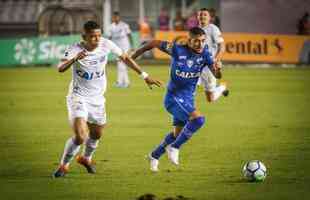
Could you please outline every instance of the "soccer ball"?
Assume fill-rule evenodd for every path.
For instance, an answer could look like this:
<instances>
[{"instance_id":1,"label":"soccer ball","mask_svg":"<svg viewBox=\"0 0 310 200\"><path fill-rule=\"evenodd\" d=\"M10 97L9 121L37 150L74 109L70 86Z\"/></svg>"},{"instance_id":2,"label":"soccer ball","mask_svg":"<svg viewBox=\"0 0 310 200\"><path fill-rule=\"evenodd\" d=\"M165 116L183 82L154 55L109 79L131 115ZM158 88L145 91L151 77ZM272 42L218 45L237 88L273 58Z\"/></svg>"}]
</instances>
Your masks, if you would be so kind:
<instances>
[{"instance_id":1,"label":"soccer ball","mask_svg":"<svg viewBox=\"0 0 310 200\"><path fill-rule=\"evenodd\" d=\"M243 167L243 171L242 171L244 176L248 181L255 182L259 182L264 181L267 175L267 170L265 166L262 162L257 160L253 160L246 163Z\"/></svg>"}]
</instances>

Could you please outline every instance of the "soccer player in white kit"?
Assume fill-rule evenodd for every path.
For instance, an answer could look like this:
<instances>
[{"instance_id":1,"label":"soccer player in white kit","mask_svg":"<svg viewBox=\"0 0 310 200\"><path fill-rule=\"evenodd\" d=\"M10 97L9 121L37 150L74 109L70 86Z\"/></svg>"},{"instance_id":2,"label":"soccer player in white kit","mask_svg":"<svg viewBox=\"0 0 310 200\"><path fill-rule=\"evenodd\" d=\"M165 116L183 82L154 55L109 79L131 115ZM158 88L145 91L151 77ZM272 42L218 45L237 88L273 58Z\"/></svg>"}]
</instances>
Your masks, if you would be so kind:
<instances>
[{"instance_id":1,"label":"soccer player in white kit","mask_svg":"<svg viewBox=\"0 0 310 200\"><path fill-rule=\"evenodd\" d=\"M77 157L77 162L85 167L89 173L95 173L95 167L92 161L92 157L96 149L104 127L106 123L105 100L103 95L106 89L107 82L106 77L106 71L105 67L107 63L108 55L111 52L117 56L124 62L141 76L149 87L154 85L160 86L161 82L153 79L145 72L141 71L141 69L132 59L110 40L101 37L101 30L98 24L93 21L89 21L84 24L83 42L72 45L67 49L63 58L57 67L59 72L64 72L72 66L72 79L67 98L67 104L69 119L74 133L73 137L69 138L66 142L63 154L61 158L59 167L53 174L54 178L63 177L68 171L70 162L78 153L81 145L85 143L85 148L82 154Z\"/></svg>"},{"instance_id":2,"label":"soccer player in white kit","mask_svg":"<svg viewBox=\"0 0 310 200\"><path fill-rule=\"evenodd\" d=\"M206 43L213 59L214 63L218 63L217 64L219 71L215 72L212 72L206 68L201 75L202 77L197 84L201 84L205 85L205 91L207 99L210 102L216 101L219 97L224 96L228 96L229 92L225 83L219 84L217 87L217 78L221 78L221 71L220 73L221 65L221 59L224 52L224 40L219 29L216 25L210 23L211 17L209 12L207 8L201 8L197 14L197 18L199 23L199 27L205 31L206 35Z\"/></svg>"},{"instance_id":3,"label":"soccer player in white kit","mask_svg":"<svg viewBox=\"0 0 310 200\"><path fill-rule=\"evenodd\" d=\"M133 41L130 28L128 24L120 20L120 17L118 12L114 12L112 18L112 23L108 31L108 35L111 40L125 52L128 52L132 45L133 45ZM117 60L117 79L116 86L121 88L125 88L129 87L130 82L129 78L126 64L121 60Z\"/></svg>"}]
</instances>

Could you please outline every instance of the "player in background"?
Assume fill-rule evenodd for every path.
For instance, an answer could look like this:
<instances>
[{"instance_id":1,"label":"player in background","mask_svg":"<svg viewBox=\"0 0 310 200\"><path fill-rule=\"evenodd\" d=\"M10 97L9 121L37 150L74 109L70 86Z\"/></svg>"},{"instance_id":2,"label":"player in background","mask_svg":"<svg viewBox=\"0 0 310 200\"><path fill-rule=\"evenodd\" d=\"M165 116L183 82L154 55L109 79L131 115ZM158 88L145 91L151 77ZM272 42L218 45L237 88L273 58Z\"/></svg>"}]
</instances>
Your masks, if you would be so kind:
<instances>
[{"instance_id":1,"label":"player in background","mask_svg":"<svg viewBox=\"0 0 310 200\"><path fill-rule=\"evenodd\" d=\"M95 167L92 161L92 157L97 147L106 123L105 100L104 95L107 83L106 76L106 66L108 59L108 54L111 52L130 67L141 76L149 87L154 85L161 86L160 82L151 78L146 72L141 71L141 69L132 59L110 40L101 37L101 30L98 24L93 21L87 21L84 25L83 41L69 47L65 52L64 58L60 62L57 67L59 72L64 72L72 66L72 79L67 97L67 103L68 113L74 136L69 138L66 142L63 154L61 158L59 168L54 172L53 177L63 177L67 173L70 162L76 155L79 151L81 145L85 143L85 148L82 154L77 157L77 162L85 167L89 173L95 173Z\"/></svg>"},{"instance_id":2,"label":"player in background","mask_svg":"<svg viewBox=\"0 0 310 200\"><path fill-rule=\"evenodd\" d=\"M197 26L189 30L189 38L186 45L179 45L175 43L171 43L166 41L153 40L142 47L136 50L132 57L134 59L141 55L146 51L156 48L170 55L171 56L170 79L165 97L164 104L165 108L173 116L173 130L166 135L164 139L157 148L153 150L149 156L150 162L150 169L155 172L158 171L159 159L165 152L167 150L168 157L173 164L178 165L179 163L179 150L183 144L187 142L205 123L205 117L195 108L194 101L194 96L196 89L196 85L200 76L201 77L201 81L207 88L207 82L201 74L205 74L210 68L212 72L217 73L217 63L214 64L208 49L205 45L205 31Z\"/></svg>"},{"instance_id":3,"label":"player in background","mask_svg":"<svg viewBox=\"0 0 310 200\"><path fill-rule=\"evenodd\" d=\"M114 12L112 18L112 23L108 31L108 35L111 40L125 52L127 53L130 48L133 47L133 41L130 28L128 24L122 21L121 21L120 17L119 12ZM117 78L116 87L125 88L129 87L130 83L126 64L121 60L117 60Z\"/></svg>"},{"instance_id":4,"label":"player in background","mask_svg":"<svg viewBox=\"0 0 310 200\"><path fill-rule=\"evenodd\" d=\"M211 54L214 63L217 63L219 70L222 66L221 60L224 52L224 40L219 29L216 25L210 23L211 18L210 13L207 8L201 8L197 13L197 17L199 25L199 27L203 29L205 31L206 35L206 43L208 47L208 49ZM215 101L223 95L224 96L228 96L229 92L229 90L228 90L225 82L221 83L217 86L217 78L221 79L221 72L220 74L219 72L217 77L213 76L215 75L209 71L205 74L205 78L208 82L208 86L206 91L206 96L208 101L211 102ZM200 81L198 83L200 86Z\"/></svg>"}]
</instances>

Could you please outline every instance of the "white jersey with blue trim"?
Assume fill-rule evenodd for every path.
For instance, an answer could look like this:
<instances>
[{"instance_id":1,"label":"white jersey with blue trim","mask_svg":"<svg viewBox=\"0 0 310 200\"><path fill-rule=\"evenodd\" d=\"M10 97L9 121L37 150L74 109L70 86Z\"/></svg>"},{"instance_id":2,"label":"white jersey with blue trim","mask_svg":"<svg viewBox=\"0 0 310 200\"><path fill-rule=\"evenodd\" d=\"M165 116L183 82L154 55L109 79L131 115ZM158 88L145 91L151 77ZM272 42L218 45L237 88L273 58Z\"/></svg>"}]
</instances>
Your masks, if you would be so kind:
<instances>
[{"instance_id":1,"label":"white jersey with blue trim","mask_svg":"<svg viewBox=\"0 0 310 200\"><path fill-rule=\"evenodd\" d=\"M106 78L106 66L108 59L108 54L111 52L118 56L122 56L123 52L118 46L111 41L101 37L98 47L92 51L87 51L80 42L70 46L65 52L64 59L68 60L73 58L80 52L84 50L87 52L87 56L75 62L72 66L72 80L69 89L68 96L72 95L76 95L82 97L89 97L91 98L103 96L106 90L107 81Z\"/></svg>"},{"instance_id":2,"label":"white jersey with blue trim","mask_svg":"<svg viewBox=\"0 0 310 200\"><path fill-rule=\"evenodd\" d=\"M200 27L205 31L206 35L206 44L208 45L208 49L212 56L213 57L215 56L218 50L218 43L220 43L224 42L224 40L221 34L221 32L217 26L213 24L208 24L208 25L204 27Z\"/></svg>"}]
</instances>

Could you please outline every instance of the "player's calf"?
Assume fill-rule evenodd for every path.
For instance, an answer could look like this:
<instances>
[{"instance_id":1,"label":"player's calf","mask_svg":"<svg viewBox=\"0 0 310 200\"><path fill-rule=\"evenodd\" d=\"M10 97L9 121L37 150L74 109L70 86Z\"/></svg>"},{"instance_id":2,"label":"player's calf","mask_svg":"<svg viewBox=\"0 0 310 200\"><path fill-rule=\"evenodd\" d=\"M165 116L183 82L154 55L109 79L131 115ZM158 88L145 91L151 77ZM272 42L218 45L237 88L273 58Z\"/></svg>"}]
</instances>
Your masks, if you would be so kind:
<instances>
[{"instance_id":1,"label":"player's calf","mask_svg":"<svg viewBox=\"0 0 310 200\"><path fill-rule=\"evenodd\" d=\"M180 147L190 139L195 132L196 132L204 125L205 121L205 117L203 116L199 116L189 121L185 126L174 142L172 144L167 146L166 150L167 150L168 157L172 163L178 165L179 163L179 151Z\"/></svg>"},{"instance_id":2,"label":"player's calf","mask_svg":"<svg viewBox=\"0 0 310 200\"><path fill-rule=\"evenodd\" d=\"M204 116L200 116L198 117L193 119L188 122L183 129L176 139L171 145L171 147L178 149L191 138L194 133L196 132L204 125L205 121L205 117Z\"/></svg>"},{"instance_id":3,"label":"player's calf","mask_svg":"<svg viewBox=\"0 0 310 200\"><path fill-rule=\"evenodd\" d=\"M87 123L84 118L77 117L79 118L75 118L73 124L73 128L75 136L75 142L77 145L81 145L82 144L86 141L87 137L87 136L89 132L88 128Z\"/></svg>"},{"instance_id":4,"label":"player's calf","mask_svg":"<svg viewBox=\"0 0 310 200\"><path fill-rule=\"evenodd\" d=\"M152 151L151 156L156 159L158 160L165 152L165 150L166 146L170 144L175 141L176 138L175 137L173 133L171 132L172 133L168 133L160 144Z\"/></svg>"}]
</instances>

